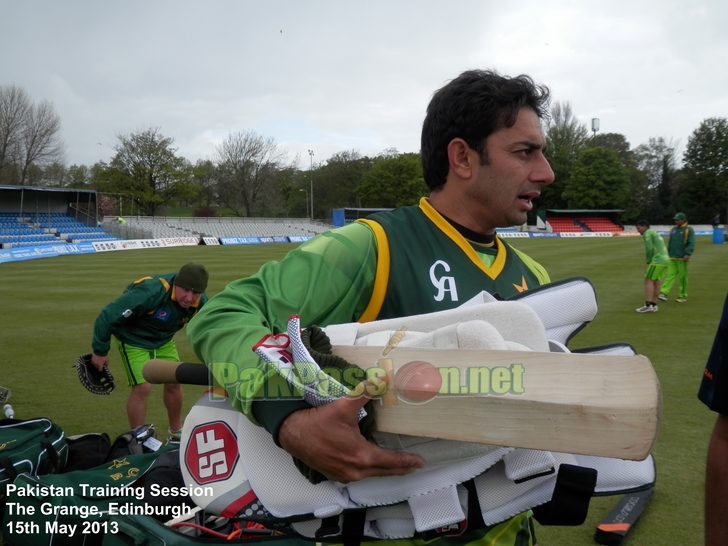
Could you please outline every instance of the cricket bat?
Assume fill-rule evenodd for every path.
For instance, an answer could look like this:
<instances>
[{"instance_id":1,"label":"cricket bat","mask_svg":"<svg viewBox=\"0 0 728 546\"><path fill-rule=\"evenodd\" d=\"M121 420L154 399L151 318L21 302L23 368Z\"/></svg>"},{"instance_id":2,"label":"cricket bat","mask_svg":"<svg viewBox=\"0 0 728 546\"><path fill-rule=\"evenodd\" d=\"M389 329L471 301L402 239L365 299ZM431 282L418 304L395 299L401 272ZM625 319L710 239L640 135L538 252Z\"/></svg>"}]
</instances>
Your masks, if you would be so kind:
<instances>
[{"instance_id":1,"label":"cricket bat","mask_svg":"<svg viewBox=\"0 0 728 546\"><path fill-rule=\"evenodd\" d=\"M366 346L334 346L333 353L366 370L368 381L362 394L378 398L374 405L376 430L393 433L522 448L636 460L644 460L651 451L659 430L661 403L659 383L649 360L643 356L600 355L469 349L447 349L398 347L383 357L382 347ZM149 383L188 382L184 366L194 366L189 370L199 370L199 365L151 360L144 366L143 375ZM386 384L384 378L394 376L394 384Z\"/></svg>"},{"instance_id":2,"label":"cricket bat","mask_svg":"<svg viewBox=\"0 0 728 546\"><path fill-rule=\"evenodd\" d=\"M629 356L466 349L408 348L399 347L387 356L393 363L396 390L399 400L396 405L375 404L376 429L385 432L541 450L638 460L646 459L658 435L661 410L661 393L656 375L648 359L641 355ZM363 346L334 346L334 353L365 369L377 369L382 348ZM403 369L420 368L404 375ZM380 376L383 372L368 372Z\"/></svg>"}]
</instances>

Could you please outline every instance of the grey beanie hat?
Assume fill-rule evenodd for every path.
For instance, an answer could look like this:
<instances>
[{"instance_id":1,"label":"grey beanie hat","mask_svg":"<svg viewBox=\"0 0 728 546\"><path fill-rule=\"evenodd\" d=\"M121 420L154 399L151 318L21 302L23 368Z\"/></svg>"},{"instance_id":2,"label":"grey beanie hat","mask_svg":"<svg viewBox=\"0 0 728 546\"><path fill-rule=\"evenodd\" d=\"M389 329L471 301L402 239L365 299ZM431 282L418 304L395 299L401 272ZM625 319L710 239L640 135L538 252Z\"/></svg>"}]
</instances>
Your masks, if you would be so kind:
<instances>
[{"instance_id":1,"label":"grey beanie hat","mask_svg":"<svg viewBox=\"0 0 728 546\"><path fill-rule=\"evenodd\" d=\"M175 285L185 289L201 293L205 292L208 282L209 274L203 265L192 263L183 265L173 281Z\"/></svg>"}]
</instances>

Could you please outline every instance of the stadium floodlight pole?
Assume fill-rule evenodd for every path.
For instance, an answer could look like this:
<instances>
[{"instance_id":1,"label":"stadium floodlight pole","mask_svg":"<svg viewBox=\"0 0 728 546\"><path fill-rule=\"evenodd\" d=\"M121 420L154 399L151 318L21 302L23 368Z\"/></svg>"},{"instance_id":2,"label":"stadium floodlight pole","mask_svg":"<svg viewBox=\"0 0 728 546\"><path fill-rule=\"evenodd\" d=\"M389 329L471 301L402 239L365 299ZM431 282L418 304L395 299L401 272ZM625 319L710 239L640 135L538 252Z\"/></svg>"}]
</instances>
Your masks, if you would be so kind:
<instances>
[{"instance_id":1,"label":"stadium floodlight pole","mask_svg":"<svg viewBox=\"0 0 728 546\"><path fill-rule=\"evenodd\" d=\"M595 146L595 144L596 134L599 129L599 118L592 118L591 122L592 130L594 134L593 141L593 146Z\"/></svg>"},{"instance_id":2,"label":"stadium floodlight pole","mask_svg":"<svg viewBox=\"0 0 728 546\"><path fill-rule=\"evenodd\" d=\"M313 189L312 166L312 164L314 153L312 150L308 150L310 158L310 171L309 169L310 177L310 199L311 203L310 210L310 218L312 222L314 215L313 204L314 200Z\"/></svg>"},{"instance_id":3,"label":"stadium floodlight pole","mask_svg":"<svg viewBox=\"0 0 728 546\"><path fill-rule=\"evenodd\" d=\"M300 192L304 192L306 195L306 216L308 219L309 215L309 203L308 198L309 200L308 194L308 190L306 189L299 189Z\"/></svg>"}]
</instances>

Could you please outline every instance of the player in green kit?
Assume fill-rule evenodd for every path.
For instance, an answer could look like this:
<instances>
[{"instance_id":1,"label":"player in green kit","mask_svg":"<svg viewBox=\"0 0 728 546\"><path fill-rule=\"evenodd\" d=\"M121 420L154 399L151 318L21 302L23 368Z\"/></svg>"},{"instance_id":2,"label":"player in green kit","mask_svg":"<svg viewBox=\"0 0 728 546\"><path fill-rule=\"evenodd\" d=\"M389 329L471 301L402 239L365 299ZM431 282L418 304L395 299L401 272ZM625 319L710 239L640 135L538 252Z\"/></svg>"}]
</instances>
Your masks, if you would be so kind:
<instances>
[{"instance_id":1,"label":"player in green kit","mask_svg":"<svg viewBox=\"0 0 728 546\"><path fill-rule=\"evenodd\" d=\"M645 244L647 269L645 275L645 293L646 299L644 305L635 310L640 313L653 313L658 311L657 302L657 298L660 293L661 284L667 272L670 261L664 241L654 230L650 229L650 224L644 220L639 220L636 224L637 231L642 235Z\"/></svg>"},{"instance_id":2,"label":"player in green kit","mask_svg":"<svg viewBox=\"0 0 728 546\"><path fill-rule=\"evenodd\" d=\"M264 264L258 273L229 283L188 325L188 338L202 363L229 362L241 369L260 370L247 398L230 389L230 403L268 431L277 445L328 480L343 483L378 477L401 476L415 472L426 463L418 454L385 449L366 439L359 430L356 416L367 400L342 398L317 408L301 400L268 400L263 396L266 378L277 373L251 350L264 336L286 331L288 318L295 313L303 324L321 326L395 318L456 308L484 291L507 298L549 282L545 269L496 235L496 228L523 224L542 188L552 183L555 177L545 157L546 140L541 121L548 111L549 91L526 76L511 78L489 71L467 71L444 86L431 99L423 125L421 143L424 178L431 192L417 204L380 213L318 236L290 252L283 261ZM382 546L535 546L536 542L532 510L507 515L502 522L487 526L469 517L467 530L458 536L439 536L436 543L427 538L378 541Z\"/></svg>"},{"instance_id":3,"label":"player in green kit","mask_svg":"<svg viewBox=\"0 0 728 546\"><path fill-rule=\"evenodd\" d=\"M674 216L675 227L671 229L667 245L669 258L668 273L659 296L660 300L667 301L669 293L676 279L679 279L679 294L676 302L681 303L687 302L688 276L688 265L695 248L695 233L693 228L688 225L686 215L681 212Z\"/></svg>"}]
</instances>

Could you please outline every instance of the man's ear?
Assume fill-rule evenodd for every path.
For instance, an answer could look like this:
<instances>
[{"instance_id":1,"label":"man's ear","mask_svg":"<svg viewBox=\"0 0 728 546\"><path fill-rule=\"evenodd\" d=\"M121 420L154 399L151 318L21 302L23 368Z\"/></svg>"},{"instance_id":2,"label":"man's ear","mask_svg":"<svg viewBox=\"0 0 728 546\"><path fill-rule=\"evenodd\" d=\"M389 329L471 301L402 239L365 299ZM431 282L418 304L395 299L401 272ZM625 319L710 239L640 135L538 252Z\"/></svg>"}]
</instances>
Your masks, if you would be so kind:
<instances>
[{"instance_id":1,"label":"man's ear","mask_svg":"<svg viewBox=\"0 0 728 546\"><path fill-rule=\"evenodd\" d=\"M451 171L460 178L464 179L468 179L473 175L474 162L477 157L477 155L462 138L455 138L449 143L447 148L449 164Z\"/></svg>"}]
</instances>

